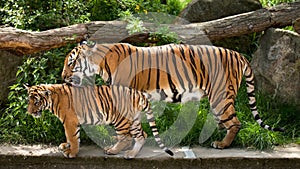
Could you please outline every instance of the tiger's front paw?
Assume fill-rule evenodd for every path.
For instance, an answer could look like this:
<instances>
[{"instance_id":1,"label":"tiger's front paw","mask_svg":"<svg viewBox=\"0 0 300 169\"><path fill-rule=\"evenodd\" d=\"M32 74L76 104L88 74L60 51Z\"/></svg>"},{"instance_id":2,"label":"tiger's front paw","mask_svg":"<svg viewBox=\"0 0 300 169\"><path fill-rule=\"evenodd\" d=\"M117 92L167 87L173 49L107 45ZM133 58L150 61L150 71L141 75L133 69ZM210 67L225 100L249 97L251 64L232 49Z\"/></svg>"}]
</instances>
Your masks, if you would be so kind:
<instances>
[{"instance_id":1,"label":"tiger's front paw","mask_svg":"<svg viewBox=\"0 0 300 169\"><path fill-rule=\"evenodd\" d=\"M63 153L64 157L69 158L75 158L78 152L79 151L77 151L73 149L72 151L71 146L69 143L61 143L59 146L59 151Z\"/></svg>"},{"instance_id":2,"label":"tiger's front paw","mask_svg":"<svg viewBox=\"0 0 300 169\"><path fill-rule=\"evenodd\" d=\"M215 141L211 143L211 146L216 149L224 149L226 147L223 142L219 141Z\"/></svg>"},{"instance_id":3,"label":"tiger's front paw","mask_svg":"<svg viewBox=\"0 0 300 169\"><path fill-rule=\"evenodd\" d=\"M108 155L115 155L119 153L119 150L116 150L113 146L109 146L104 148L104 153Z\"/></svg>"}]
</instances>

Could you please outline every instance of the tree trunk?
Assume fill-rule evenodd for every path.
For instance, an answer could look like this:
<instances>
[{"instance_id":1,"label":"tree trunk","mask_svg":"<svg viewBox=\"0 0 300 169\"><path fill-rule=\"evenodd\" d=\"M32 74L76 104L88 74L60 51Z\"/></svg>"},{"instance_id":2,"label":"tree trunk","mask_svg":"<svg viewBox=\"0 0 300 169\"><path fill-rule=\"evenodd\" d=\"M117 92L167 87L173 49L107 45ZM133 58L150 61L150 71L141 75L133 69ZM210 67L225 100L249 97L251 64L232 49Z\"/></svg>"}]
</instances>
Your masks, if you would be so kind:
<instances>
[{"instance_id":1,"label":"tree trunk","mask_svg":"<svg viewBox=\"0 0 300 169\"><path fill-rule=\"evenodd\" d=\"M119 21L98 21L85 24L79 24L61 28L38 32L33 32L21 30L9 27L4 28L0 28L0 49L10 49L22 55L64 46L69 43L74 43L78 42L86 36L91 36L90 40L95 40L99 43L130 42L153 42L149 38L149 32L153 31L157 28L157 25L145 24L147 28L148 32L144 33L136 34L133 36L129 36L126 27L126 23ZM290 25L298 18L300 18L300 1L291 3L281 4L269 9L262 9L207 22L182 25L174 24L166 25L171 31L175 32L184 43L193 44L201 44L206 43L211 40L214 40L262 31L270 27L282 27Z\"/></svg>"}]
</instances>

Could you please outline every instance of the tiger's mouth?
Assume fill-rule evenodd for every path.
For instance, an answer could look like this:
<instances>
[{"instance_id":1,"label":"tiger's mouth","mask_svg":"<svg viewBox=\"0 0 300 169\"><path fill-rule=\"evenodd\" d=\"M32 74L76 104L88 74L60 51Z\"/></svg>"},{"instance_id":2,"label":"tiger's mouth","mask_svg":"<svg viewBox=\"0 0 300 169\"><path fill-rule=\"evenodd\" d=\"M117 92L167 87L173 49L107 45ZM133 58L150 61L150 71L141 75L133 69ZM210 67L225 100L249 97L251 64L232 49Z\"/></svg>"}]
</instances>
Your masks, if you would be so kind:
<instances>
[{"instance_id":1,"label":"tiger's mouth","mask_svg":"<svg viewBox=\"0 0 300 169\"><path fill-rule=\"evenodd\" d=\"M84 76L86 77L81 78L78 76L72 76L70 77L66 79L65 78L65 82L72 85L72 86L79 87L94 85L95 83L95 78L94 76L90 77Z\"/></svg>"},{"instance_id":2,"label":"tiger's mouth","mask_svg":"<svg viewBox=\"0 0 300 169\"><path fill-rule=\"evenodd\" d=\"M39 111L30 113L34 118L38 118L41 117L42 113L42 111L40 109Z\"/></svg>"},{"instance_id":3,"label":"tiger's mouth","mask_svg":"<svg viewBox=\"0 0 300 169\"><path fill-rule=\"evenodd\" d=\"M72 76L70 77L65 79L65 82L71 84L75 86L80 86L81 84L81 79L77 76Z\"/></svg>"}]
</instances>

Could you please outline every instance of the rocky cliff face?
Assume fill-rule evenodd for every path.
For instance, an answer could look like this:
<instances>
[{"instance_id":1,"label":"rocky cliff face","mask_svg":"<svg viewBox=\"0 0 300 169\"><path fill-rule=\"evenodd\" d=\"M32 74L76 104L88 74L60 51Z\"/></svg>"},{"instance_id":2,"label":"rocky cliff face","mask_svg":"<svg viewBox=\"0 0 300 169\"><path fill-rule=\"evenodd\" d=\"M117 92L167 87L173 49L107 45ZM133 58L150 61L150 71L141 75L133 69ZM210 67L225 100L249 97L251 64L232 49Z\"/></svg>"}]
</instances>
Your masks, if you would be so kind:
<instances>
[{"instance_id":1,"label":"rocky cliff face","mask_svg":"<svg viewBox=\"0 0 300 169\"><path fill-rule=\"evenodd\" d=\"M7 51L1 50L0 51L0 103L2 103L6 101L7 100L7 96L9 92L9 88L8 87L14 83L16 78L17 66L21 64L23 58L19 56L17 56Z\"/></svg>"},{"instance_id":2,"label":"rocky cliff face","mask_svg":"<svg viewBox=\"0 0 300 169\"><path fill-rule=\"evenodd\" d=\"M260 45L258 49L254 54L253 59L251 64L255 74L256 82L257 89L269 94L271 94L275 97L281 99L281 101L286 102L294 103L300 106L300 36L296 33L279 29L272 29L267 30L261 38L260 41Z\"/></svg>"},{"instance_id":3,"label":"rocky cliff face","mask_svg":"<svg viewBox=\"0 0 300 169\"><path fill-rule=\"evenodd\" d=\"M233 15L247 12L256 10L262 8L261 4L260 4L259 0L193 0L180 14L179 16L189 21L190 22L203 22L217 19Z\"/></svg>"}]
</instances>

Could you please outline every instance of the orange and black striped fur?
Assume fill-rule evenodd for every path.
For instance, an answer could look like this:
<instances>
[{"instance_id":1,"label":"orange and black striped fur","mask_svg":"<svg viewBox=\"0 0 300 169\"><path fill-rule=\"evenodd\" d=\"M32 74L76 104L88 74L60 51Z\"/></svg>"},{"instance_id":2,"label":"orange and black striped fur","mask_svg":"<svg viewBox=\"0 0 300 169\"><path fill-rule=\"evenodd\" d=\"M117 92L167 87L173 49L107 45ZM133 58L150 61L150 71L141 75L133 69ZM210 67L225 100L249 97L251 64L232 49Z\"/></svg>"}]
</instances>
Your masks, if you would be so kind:
<instances>
[{"instance_id":1,"label":"orange and black striped fur","mask_svg":"<svg viewBox=\"0 0 300 169\"><path fill-rule=\"evenodd\" d=\"M64 156L70 158L74 158L77 154L79 150L79 146L80 124L107 125L112 125L115 127L117 136L117 143L113 146L105 149L105 154L116 154L124 149L132 146L132 137L135 142L132 150L128 150L125 154L125 158L134 158L143 146L147 135L143 130L141 126L141 112L145 111L151 128L156 141L163 150L172 156L174 154L164 146L159 137L154 118L147 98L147 94L125 87L113 85L111 86L98 86L74 87L64 84L50 84L48 85L40 85L29 87L25 85L28 91L29 98L28 109L28 113L38 118L41 114L42 110L48 109L58 117L63 124L67 141L68 142L60 144L59 148L63 151Z\"/></svg>"},{"instance_id":2,"label":"orange and black striped fur","mask_svg":"<svg viewBox=\"0 0 300 169\"><path fill-rule=\"evenodd\" d=\"M62 77L66 82L78 86L82 85L82 81L91 83L95 74L99 74L102 78L110 84L114 84L128 86L147 93L151 96L153 100L163 100L171 102L185 102L191 100L198 100L207 95L216 120L220 127L228 129L225 138L221 141L216 141L211 144L215 148L224 148L229 146L240 129L241 125L236 115L234 107L234 102L243 77L245 77L250 108L255 119L259 123L261 127L275 131L283 130L279 128L273 128L264 124L260 118L257 110L254 89L254 75L248 61L240 54L231 50L218 47L198 45L175 44L153 47L136 47L129 44L118 43L116 44L95 44L91 45L83 44L75 48L69 53L65 59Z\"/></svg>"}]
</instances>

